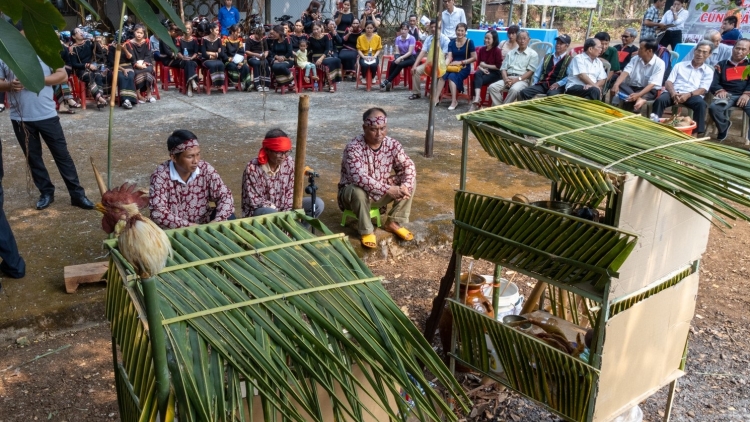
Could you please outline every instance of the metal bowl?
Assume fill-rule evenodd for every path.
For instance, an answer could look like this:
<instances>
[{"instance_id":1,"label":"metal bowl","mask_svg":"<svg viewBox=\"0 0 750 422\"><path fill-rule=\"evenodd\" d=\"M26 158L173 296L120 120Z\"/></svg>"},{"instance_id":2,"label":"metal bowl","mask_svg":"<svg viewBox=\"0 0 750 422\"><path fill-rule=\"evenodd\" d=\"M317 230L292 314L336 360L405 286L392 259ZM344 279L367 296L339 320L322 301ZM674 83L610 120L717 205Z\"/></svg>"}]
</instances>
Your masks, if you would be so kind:
<instances>
[{"instance_id":1,"label":"metal bowl","mask_svg":"<svg viewBox=\"0 0 750 422\"><path fill-rule=\"evenodd\" d=\"M573 215L573 204L565 202L559 201L538 201L530 203L530 205L566 214Z\"/></svg>"},{"instance_id":2,"label":"metal bowl","mask_svg":"<svg viewBox=\"0 0 750 422\"><path fill-rule=\"evenodd\" d=\"M512 324L516 328L523 330L527 330L531 328L532 324L528 320L526 317L518 315L507 315L503 317L502 322L507 325Z\"/></svg>"}]
</instances>

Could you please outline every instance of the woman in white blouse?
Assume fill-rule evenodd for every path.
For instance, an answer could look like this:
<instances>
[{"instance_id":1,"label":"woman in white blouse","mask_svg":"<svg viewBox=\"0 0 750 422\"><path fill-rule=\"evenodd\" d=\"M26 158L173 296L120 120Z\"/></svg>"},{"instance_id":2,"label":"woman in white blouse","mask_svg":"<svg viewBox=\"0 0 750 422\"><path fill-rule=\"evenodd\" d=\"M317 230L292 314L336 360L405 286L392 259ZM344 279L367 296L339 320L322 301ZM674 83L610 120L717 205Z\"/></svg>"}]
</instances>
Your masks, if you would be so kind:
<instances>
[{"instance_id":1,"label":"woman in white blouse","mask_svg":"<svg viewBox=\"0 0 750 422\"><path fill-rule=\"evenodd\" d=\"M666 11L661 21L660 30L667 29L660 43L664 47L670 46L673 51L674 51L676 45L682 42L682 31L689 14L688 10L684 8L682 0L675 0L670 10Z\"/></svg>"}]
</instances>

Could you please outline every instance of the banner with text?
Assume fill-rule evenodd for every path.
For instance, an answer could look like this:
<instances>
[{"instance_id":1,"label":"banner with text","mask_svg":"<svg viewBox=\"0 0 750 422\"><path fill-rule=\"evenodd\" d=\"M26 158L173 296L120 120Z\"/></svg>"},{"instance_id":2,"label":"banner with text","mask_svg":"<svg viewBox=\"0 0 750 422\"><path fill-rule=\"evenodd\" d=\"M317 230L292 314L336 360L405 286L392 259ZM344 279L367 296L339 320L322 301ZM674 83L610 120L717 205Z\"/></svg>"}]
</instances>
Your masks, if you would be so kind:
<instances>
[{"instance_id":1,"label":"banner with text","mask_svg":"<svg viewBox=\"0 0 750 422\"><path fill-rule=\"evenodd\" d=\"M741 32L750 32L750 15L747 11L750 6L750 0L743 0L742 6L738 7L733 0L702 0L688 6L689 16L685 24L685 28L683 31L683 42L696 42L702 39L705 32L710 29L721 30L721 25L723 20L726 16L741 13L741 16L739 28ZM664 13L670 13L668 10Z\"/></svg>"}]
</instances>

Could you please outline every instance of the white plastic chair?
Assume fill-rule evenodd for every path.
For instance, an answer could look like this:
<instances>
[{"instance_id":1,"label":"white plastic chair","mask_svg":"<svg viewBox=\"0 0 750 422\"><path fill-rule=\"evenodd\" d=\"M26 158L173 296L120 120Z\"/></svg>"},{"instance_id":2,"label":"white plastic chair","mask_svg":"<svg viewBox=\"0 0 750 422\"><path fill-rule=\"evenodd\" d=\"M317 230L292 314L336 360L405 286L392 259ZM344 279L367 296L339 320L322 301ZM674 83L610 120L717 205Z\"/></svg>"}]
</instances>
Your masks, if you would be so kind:
<instances>
[{"instance_id":1,"label":"white plastic chair","mask_svg":"<svg viewBox=\"0 0 750 422\"><path fill-rule=\"evenodd\" d=\"M536 52L538 56L538 61L539 59L538 65L541 65L542 61L543 61L545 56L553 51L553 44L546 42L537 42L529 47Z\"/></svg>"}]
</instances>

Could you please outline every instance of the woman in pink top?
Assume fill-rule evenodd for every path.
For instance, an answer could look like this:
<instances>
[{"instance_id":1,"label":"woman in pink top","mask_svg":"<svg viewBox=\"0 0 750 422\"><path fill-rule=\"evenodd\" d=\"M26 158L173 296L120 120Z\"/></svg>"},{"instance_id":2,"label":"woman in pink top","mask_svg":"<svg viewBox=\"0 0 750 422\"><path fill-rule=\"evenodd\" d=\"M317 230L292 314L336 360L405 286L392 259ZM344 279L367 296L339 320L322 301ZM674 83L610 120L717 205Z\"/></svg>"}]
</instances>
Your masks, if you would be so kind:
<instances>
[{"instance_id":1,"label":"woman in pink top","mask_svg":"<svg viewBox=\"0 0 750 422\"><path fill-rule=\"evenodd\" d=\"M401 73L403 69L414 65L415 61L415 49L416 41L414 37L409 34L409 27L407 22L403 22L400 27L399 35L395 40L395 45L397 49L395 56L395 60L389 64L389 70L387 79L382 82L380 88L390 92L392 86L392 81Z\"/></svg>"},{"instance_id":2,"label":"woman in pink top","mask_svg":"<svg viewBox=\"0 0 750 422\"><path fill-rule=\"evenodd\" d=\"M471 106L470 111L476 110L481 103L481 87L489 85L502 79L500 69L503 59L502 50L498 47L499 43L498 34L494 29L486 33L484 39L485 45L477 49L477 64L474 76L474 92L475 90L474 100Z\"/></svg>"}]
</instances>

